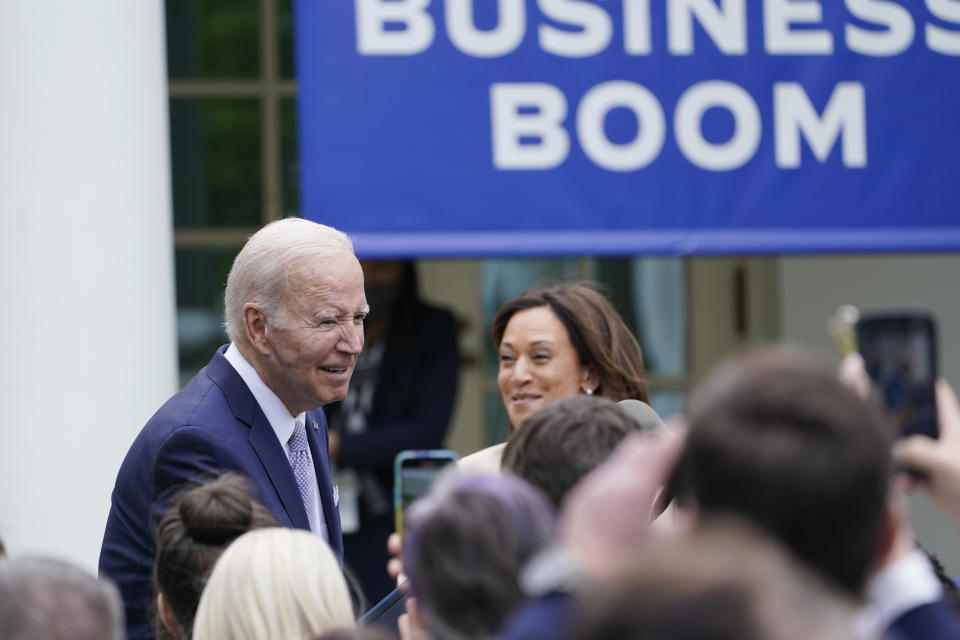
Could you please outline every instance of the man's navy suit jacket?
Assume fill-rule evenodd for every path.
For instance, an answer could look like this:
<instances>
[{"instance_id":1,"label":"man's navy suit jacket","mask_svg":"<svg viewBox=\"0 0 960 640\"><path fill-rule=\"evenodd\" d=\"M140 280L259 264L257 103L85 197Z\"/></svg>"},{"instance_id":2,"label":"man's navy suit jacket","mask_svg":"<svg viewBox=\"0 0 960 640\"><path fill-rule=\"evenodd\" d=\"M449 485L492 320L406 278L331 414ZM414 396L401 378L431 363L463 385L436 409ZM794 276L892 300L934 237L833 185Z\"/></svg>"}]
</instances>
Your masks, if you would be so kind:
<instances>
[{"instance_id":1,"label":"man's navy suit jacket","mask_svg":"<svg viewBox=\"0 0 960 640\"><path fill-rule=\"evenodd\" d=\"M960 625L958 621L957 614L944 599L918 606L904 613L893 622L886 636L887 640L955 640L960 637Z\"/></svg>"},{"instance_id":2,"label":"man's navy suit jacket","mask_svg":"<svg viewBox=\"0 0 960 640\"><path fill-rule=\"evenodd\" d=\"M117 477L99 560L99 572L113 580L120 589L126 611L128 638L152 637L151 615L153 599L150 581L155 552L155 528L160 516L169 508L169 499L187 483L200 481L227 470L239 471L251 480L256 496L282 526L309 529L307 516L289 461L273 429L246 384L224 356L225 346L183 389L168 400L145 425L127 453ZM315 466L319 494L332 548L342 562L342 540L339 515L331 482L326 419L321 408L306 413L307 434Z\"/></svg>"}]
</instances>

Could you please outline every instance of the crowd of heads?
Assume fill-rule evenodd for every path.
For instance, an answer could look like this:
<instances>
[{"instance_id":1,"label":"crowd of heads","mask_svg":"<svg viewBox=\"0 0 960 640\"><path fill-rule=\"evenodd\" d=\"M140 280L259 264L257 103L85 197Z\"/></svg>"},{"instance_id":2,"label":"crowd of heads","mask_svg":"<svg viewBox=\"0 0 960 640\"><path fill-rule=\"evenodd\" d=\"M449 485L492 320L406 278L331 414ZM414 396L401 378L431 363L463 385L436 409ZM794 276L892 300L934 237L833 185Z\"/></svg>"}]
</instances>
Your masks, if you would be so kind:
<instances>
[{"instance_id":1,"label":"crowd of heads","mask_svg":"<svg viewBox=\"0 0 960 640\"><path fill-rule=\"evenodd\" d=\"M353 627L355 616L347 586L338 561L326 543L312 533L278 527L276 520L252 494L248 482L236 473L229 473L189 489L176 498L157 526L157 554L154 566L154 585L157 595L156 634L158 638L202 638L232 640L274 637L310 638L330 629Z\"/></svg>"},{"instance_id":2,"label":"crowd of heads","mask_svg":"<svg viewBox=\"0 0 960 640\"><path fill-rule=\"evenodd\" d=\"M687 407L688 441L674 473L673 489L679 504L691 502L703 513L734 513L764 528L799 556L851 592L860 593L866 579L868 566L877 557L892 466L890 452L892 442L880 412L841 383L833 369L802 352L772 349L733 360L715 371L693 396Z\"/></svg>"},{"instance_id":3,"label":"crowd of heads","mask_svg":"<svg viewBox=\"0 0 960 640\"><path fill-rule=\"evenodd\" d=\"M301 530L273 527L248 532L229 545L211 572L198 607L193 636L198 640L242 640L250 638L310 638L332 629L352 626L355 620L349 593L338 561L327 544L311 533Z\"/></svg>"},{"instance_id":4,"label":"crowd of heads","mask_svg":"<svg viewBox=\"0 0 960 640\"><path fill-rule=\"evenodd\" d=\"M742 522L720 522L708 530L701 530L687 537L671 539L657 544L653 552L637 555L620 574L584 598L582 615L575 622L568 640L662 640L811 640L853 640L855 636L849 623L853 612L850 603L832 593L818 578L799 564L780 547Z\"/></svg>"},{"instance_id":5,"label":"crowd of heads","mask_svg":"<svg viewBox=\"0 0 960 640\"><path fill-rule=\"evenodd\" d=\"M183 492L159 522L156 532L156 560L153 571L153 582L157 597L157 636L161 638L191 635L198 605L210 572L217 560L228 545L246 532L255 529L278 526L275 519L252 495L243 478L233 473L228 473L210 482L193 487Z\"/></svg>"},{"instance_id":6,"label":"crowd of heads","mask_svg":"<svg viewBox=\"0 0 960 640\"><path fill-rule=\"evenodd\" d=\"M691 396L681 435L659 428L656 437L680 439L656 486L632 493L629 466L616 470L610 507L580 510L598 517L586 527L610 527L609 543L618 561L630 567L583 600L584 614L574 628L572 638L853 638L853 621L870 575L889 553L896 533L891 527L892 438L887 420L876 407L840 381L836 369L808 353L790 348L765 348L736 357L717 369ZM531 291L503 305L494 322L493 339L500 354L499 384L513 429L502 455L502 469L540 491L563 514L584 478L602 466L625 441L644 431L644 426L610 400L647 400L640 350L606 298L584 285L562 285ZM429 637L488 637L483 626L456 628L450 621L478 616L501 623L506 619L489 613L478 569L517 546L506 542L478 561L484 535L507 540L496 518L477 521L462 496L447 506L478 541L469 550L454 547L450 554L412 534L404 553L423 626ZM560 528L542 539L541 549L503 575L513 610L532 592L522 588L524 580L536 582L537 566L563 567L563 517ZM664 544L648 533L668 498L674 498L675 540ZM448 486L419 504L418 527L445 522L436 506L450 496ZM443 558L441 573L435 563L423 567L425 555ZM455 526L446 522L446 534L455 540ZM472 602L453 596L472 592Z\"/></svg>"},{"instance_id":7,"label":"crowd of heads","mask_svg":"<svg viewBox=\"0 0 960 640\"><path fill-rule=\"evenodd\" d=\"M555 508L559 509L567 493L588 473L605 460L629 433L641 431L641 426L614 403L605 399L580 396L569 396L557 400L534 413L508 441L504 451L502 468L526 481L544 493Z\"/></svg>"},{"instance_id":8,"label":"crowd of heads","mask_svg":"<svg viewBox=\"0 0 960 640\"><path fill-rule=\"evenodd\" d=\"M554 511L542 494L529 485L509 475L452 475L438 480L432 492L416 503L410 513L404 549L404 564L426 628L437 638L480 638L494 636L525 595L519 583L519 574L525 564L550 541L554 528Z\"/></svg>"},{"instance_id":9,"label":"crowd of heads","mask_svg":"<svg viewBox=\"0 0 960 640\"><path fill-rule=\"evenodd\" d=\"M593 579L595 587L580 592L582 613L555 637L633 639L676 638L796 639L814 637L839 640L853 637L856 607L866 595L865 582L890 545L888 518L892 442L885 417L872 405L842 383L835 368L802 351L770 347L742 355L720 366L692 395L680 435L662 428L652 435L615 403L581 393L558 398L527 417L511 435L502 458L504 476L448 478L414 508L405 558L417 604L414 610L429 638L476 638L493 636L536 590L537 568L564 569L562 548L583 543L564 539L565 517L552 532L534 523L547 522L535 501L510 501L509 511L490 511L495 486L503 509L505 489L520 480L539 491L569 520L570 502L610 500L610 508L594 505L579 511L595 518L584 525L599 530L587 543L609 545L615 571L575 576L572 584ZM602 469L626 440L674 440L674 453L655 486L636 493L629 487L641 470L621 463L615 471ZM659 512L652 498L657 492L675 497L676 527L667 543L648 533ZM577 495L587 476L602 483L608 491ZM599 470L615 474L600 481L591 477ZM492 592L508 595L504 601L491 597ZM525 504L525 517L516 510Z\"/></svg>"},{"instance_id":10,"label":"crowd of heads","mask_svg":"<svg viewBox=\"0 0 960 640\"><path fill-rule=\"evenodd\" d=\"M649 401L641 347L608 299L589 285L562 284L532 290L505 303L493 319L492 337L499 356L498 386L513 429L502 454L502 473L474 475L450 470L406 513L402 558L411 598L407 608L419 638L462 640L499 637L546 590L561 590L574 600L554 637L627 639L845 640L853 636L853 618L872 572L896 543L891 526L892 438L884 415L839 379L835 369L800 351L772 348L741 355L717 368L691 396L680 432L629 408ZM157 637L238 640L275 637L375 640L387 632L359 626L340 562L325 541L310 532L280 527L243 478L230 473L180 492L156 524L154 577ZM307 221L286 221L264 227L240 252L230 273L225 296L226 331L272 378L265 380L290 409L328 401L344 391L315 370L317 358L334 370L363 344L362 274L346 235ZM51 559L0 557L0 638L121 638L123 617L115 588L77 568ZM333 295L349 314L329 319L337 328L317 338L302 338L295 328L310 320L310 301ZM673 536L663 542L650 529L670 497ZM318 255L346 284L327 276L320 290L311 285ZM594 553L614 559L598 572L588 559Z\"/></svg>"}]
</instances>

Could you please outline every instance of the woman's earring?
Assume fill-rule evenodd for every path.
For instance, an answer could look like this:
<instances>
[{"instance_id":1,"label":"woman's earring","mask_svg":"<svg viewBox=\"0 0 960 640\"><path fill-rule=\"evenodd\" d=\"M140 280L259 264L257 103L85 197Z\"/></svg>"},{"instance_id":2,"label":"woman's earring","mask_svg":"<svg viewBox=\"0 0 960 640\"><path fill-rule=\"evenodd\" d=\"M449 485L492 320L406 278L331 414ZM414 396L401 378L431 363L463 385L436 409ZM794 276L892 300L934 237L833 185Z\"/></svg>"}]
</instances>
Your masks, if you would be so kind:
<instances>
[{"instance_id":1,"label":"woman's earring","mask_svg":"<svg viewBox=\"0 0 960 640\"><path fill-rule=\"evenodd\" d=\"M589 388L585 388L584 390L587 395L593 395L594 393L594 389Z\"/></svg>"}]
</instances>

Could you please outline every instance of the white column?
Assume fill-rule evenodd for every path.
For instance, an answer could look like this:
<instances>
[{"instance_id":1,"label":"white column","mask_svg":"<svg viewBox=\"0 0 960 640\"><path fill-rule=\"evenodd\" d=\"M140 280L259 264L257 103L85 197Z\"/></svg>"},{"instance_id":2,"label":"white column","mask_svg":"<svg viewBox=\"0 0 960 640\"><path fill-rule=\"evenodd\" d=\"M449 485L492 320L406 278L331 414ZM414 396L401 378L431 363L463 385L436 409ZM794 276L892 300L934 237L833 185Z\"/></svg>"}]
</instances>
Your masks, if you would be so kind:
<instances>
[{"instance_id":1,"label":"white column","mask_svg":"<svg viewBox=\"0 0 960 640\"><path fill-rule=\"evenodd\" d=\"M0 2L0 390L0 534L11 553L42 553L64 557L95 570L115 474L126 450L147 418L176 387L175 317L163 3L159 0L4 0Z\"/></svg>"}]
</instances>

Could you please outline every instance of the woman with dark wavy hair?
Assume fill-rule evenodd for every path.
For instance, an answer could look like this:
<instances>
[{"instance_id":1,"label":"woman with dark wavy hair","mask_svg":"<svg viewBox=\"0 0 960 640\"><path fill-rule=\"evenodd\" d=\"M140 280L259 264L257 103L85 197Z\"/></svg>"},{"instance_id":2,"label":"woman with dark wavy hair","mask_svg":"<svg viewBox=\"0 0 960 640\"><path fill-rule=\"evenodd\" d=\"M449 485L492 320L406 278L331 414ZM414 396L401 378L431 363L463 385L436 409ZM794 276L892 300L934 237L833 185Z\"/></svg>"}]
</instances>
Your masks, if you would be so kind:
<instances>
[{"instance_id":1,"label":"woman with dark wavy hair","mask_svg":"<svg viewBox=\"0 0 960 640\"><path fill-rule=\"evenodd\" d=\"M594 395L615 401L633 399L649 403L642 352L638 342L608 299L598 291L584 283L552 285L531 290L502 304L494 320L492 333L499 360L497 381L510 422L511 431L518 429L529 416L547 404L561 397L578 394ZM463 469L491 471L499 469L504 444L498 444L466 457L460 463Z\"/></svg>"}]
</instances>

